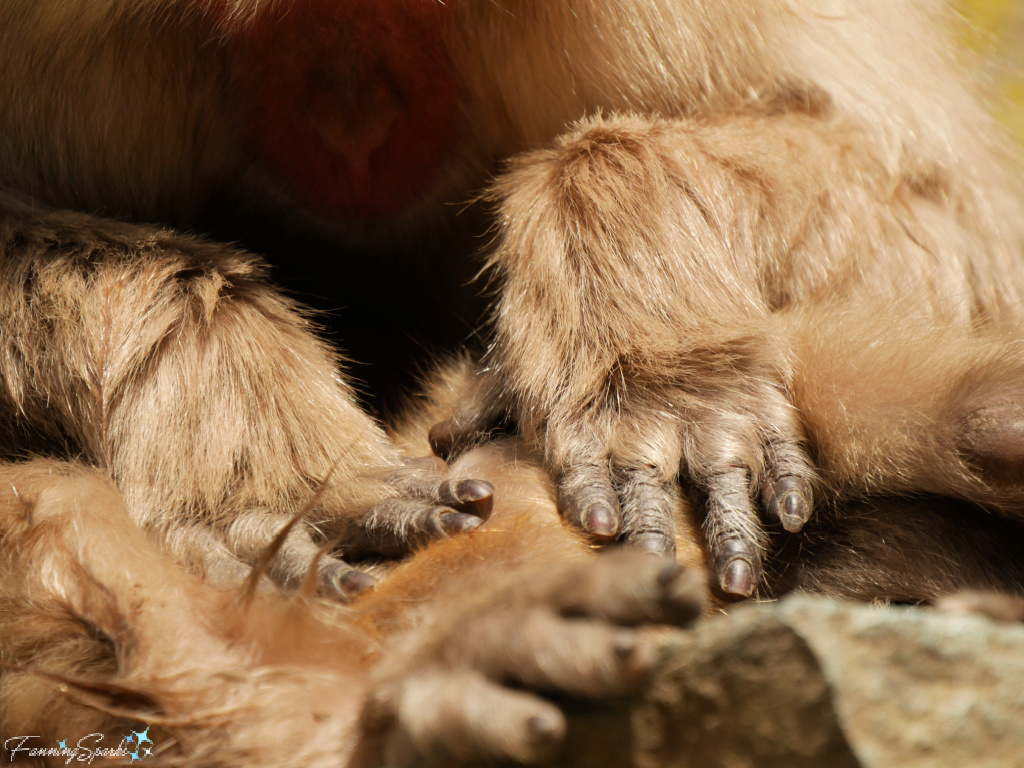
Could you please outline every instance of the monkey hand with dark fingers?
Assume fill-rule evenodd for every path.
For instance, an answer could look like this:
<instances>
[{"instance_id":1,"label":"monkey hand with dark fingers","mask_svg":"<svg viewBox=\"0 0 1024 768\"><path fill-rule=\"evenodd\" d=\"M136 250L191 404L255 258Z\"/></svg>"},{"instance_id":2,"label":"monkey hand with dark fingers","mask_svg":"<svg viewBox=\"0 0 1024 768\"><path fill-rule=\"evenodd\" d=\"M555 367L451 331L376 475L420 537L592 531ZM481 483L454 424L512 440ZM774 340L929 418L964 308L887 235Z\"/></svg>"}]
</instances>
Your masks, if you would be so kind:
<instances>
[{"instance_id":1,"label":"monkey hand with dark fingers","mask_svg":"<svg viewBox=\"0 0 1024 768\"><path fill-rule=\"evenodd\" d=\"M540 691L587 697L602 697L633 692L646 681L658 662L656 641L638 628L651 624L684 626L699 616L705 587L699 573L632 552L614 552L581 565L551 566L521 576L521 581L489 590L484 602L475 593L461 616L444 615L442 625L424 627L433 638L404 653L391 655L364 710L364 740L354 765L458 765L498 759L531 765L549 758L557 751L565 731L565 718L558 708L534 693Z\"/></svg>"}]
</instances>

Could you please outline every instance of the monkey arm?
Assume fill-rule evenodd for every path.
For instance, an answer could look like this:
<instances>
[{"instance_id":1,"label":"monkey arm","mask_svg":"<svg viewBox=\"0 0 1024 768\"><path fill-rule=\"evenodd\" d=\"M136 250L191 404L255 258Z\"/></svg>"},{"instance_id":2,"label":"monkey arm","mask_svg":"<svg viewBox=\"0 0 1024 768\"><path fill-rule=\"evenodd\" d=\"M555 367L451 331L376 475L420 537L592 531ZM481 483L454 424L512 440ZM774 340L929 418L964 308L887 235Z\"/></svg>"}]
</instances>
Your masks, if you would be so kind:
<instances>
[{"instance_id":1,"label":"monkey arm","mask_svg":"<svg viewBox=\"0 0 1024 768\"><path fill-rule=\"evenodd\" d=\"M494 189L500 234L490 263L502 283L486 387L476 387L477 406L435 431L435 438L488 418L495 402L504 404L557 478L563 515L600 541L620 537L640 548L672 552L679 481L702 502L715 585L727 594L750 595L759 581L766 524L797 533L811 516L813 498L852 497L881 490L957 495L1007 510L1019 510L1020 427L1019 358L1015 351L1019 281L1008 273L990 221L961 213L984 205L967 180L950 179L940 167L893 173L861 131L830 113L792 112L685 120L618 115L585 121L547 150L519 157Z\"/></svg>"},{"instance_id":2,"label":"monkey arm","mask_svg":"<svg viewBox=\"0 0 1024 768\"><path fill-rule=\"evenodd\" d=\"M568 520L603 541L620 537L643 549L672 552L679 479L702 499L707 513L705 528L718 586L726 593L749 596L758 583L765 522L798 532L811 514L816 474L806 455L802 420L788 397L794 359L778 310L842 283L854 262L856 236L849 223L828 221L822 200L832 194L870 213L873 190L862 178L871 161L857 152L857 142L834 125L804 113L694 121L618 116L585 121L547 150L519 157L495 188L501 236L490 262L502 282L490 362L496 393L508 403L522 432L541 449L560 486L560 507ZM827 225L835 242L825 244L816 239Z\"/></svg>"},{"instance_id":3,"label":"monkey arm","mask_svg":"<svg viewBox=\"0 0 1024 768\"><path fill-rule=\"evenodd\" d=\"M83 456L117 482L137 523L161 535L178 556L230 577L257 559L289 517L311 504L307 517L316 521L317 538L394 554L424 540L476 527L489 513L491 488L486 482L450 479L433 462L404 462L377 425L357 408L332 352L310 331L311 322L295 305L264 283L262 264L247 254L168 231L66 212L33 211L11 196L1 198L0 243L5 278L0 285L2 372L9 456L36 450L27 435L44 436L51 452ZM320 548L303 522L286 541L269 572L283 584L300 580ZM322 588L341 595L366 587L371 579L328 557L320 564ZM215 532L214 536L195 535L198 529Z\"/></svg>"}]
</instances>

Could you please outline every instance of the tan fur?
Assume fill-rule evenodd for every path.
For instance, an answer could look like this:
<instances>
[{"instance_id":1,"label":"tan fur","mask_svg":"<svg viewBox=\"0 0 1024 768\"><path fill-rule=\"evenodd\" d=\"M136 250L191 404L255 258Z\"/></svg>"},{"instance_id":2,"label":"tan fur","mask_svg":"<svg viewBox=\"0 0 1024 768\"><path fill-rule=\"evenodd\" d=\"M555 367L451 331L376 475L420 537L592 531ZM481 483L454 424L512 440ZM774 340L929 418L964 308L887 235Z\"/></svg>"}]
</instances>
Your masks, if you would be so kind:
<instances>
[{"instance_id":1,"label":"tan fur","mask_svg":"<svg viewBox=\"0 0 1024 768\"><path fill-rule=\"evenodd\" d=\"M3 675L0 681L0 721L7 751L26 745L12 737L32 735L27 747L54 747L59 739L73 745L91 733L107 739L92 746L116 746L122 736L147 724L162 765L307 766L404 764L408 757L457 753L459 757L510 755L527 761L556 747L563 720L552 704L502 687L509 680L594 696L630 689L655 660L649 642L611 624L663 619L655 578L665 565L642 556L593 562L544 502L496 509L492 525L467 548L458 538L443 542L398 568L377 591L350 608L306 594L221 590L187 572L130 521L119 495L99 472L63 463L40 461L3 467L0 533L4 544L0 588ZM508 499L526 478L504 472L509 456L477 454ZM551 722L553 741L522 730L530 716ZM593 622L578 619L595 609ZM622 654L625 639L636 645ZM664 609L679 601L669 595ZM575 619L560 618L566 608Z\"/></svg>"},{"instance_id":2,"label":"tan fur","mask_svg":"<svg viewBox=\"0 0 1024 768\"><path fill-rule=\"evenodd\" d=\"M239 50L259 23L285 24L301 0L3 0L0 8L0 423L6 457L55 456L1 467L0 732L56 739L150 723L169 763L196 765L370 765L547 757L561 734L561 713L523 688L598 695L630 688L652 664L648 647L622 625L689 618L699 586L669 575L655 557L591 558L588 541L560 525L557 513L601 542L616 538L709 570L719 595L773 595L797 588L869 599L920 601L966 586L1021 592L1024 413L1019 345L1024 223L1017 163L951 54L949 13L930 0L698 0L457 3L439 34L459 92L457 145L417 201L387 221L330 221L303 208L253 155ZM312 233L319 242L410 248L439 240L457 258L460 205L475 196L492 212L486 271L496 294L486 356L445 369L393 440L357 407L336 355L315 334L307 314L268 282L261 258L186 231L227 233L258 246ZM400 553L433 537L442 539L391 570L375 591L348 608L315 598L317 580L344 595L351 570L319 550ZM431 446L459 458L446 473L405 459L425 453ZM469 476L493 482L496 508L484 529L450 538L486 518L491 498ZM359 126L359 104L344 103L341 123ZM517 437L486 444L484 436L503 424ZM258 589L263 569L289 593ZM388 304L391 284L364 289ZM340 47L339 68L357 54Z\"/></svg>"},{"instance_id":3,"label":"tan fur","mask_svg":"<svg viewBox=\"0 0 1024 768\"><path fill-rule=\"evenodd\" d=\"M592 5L568 19L565 5L523 14L529 31L559 29L568 46L531 59L543 84L568 83L602 113L574 123L550 147L516 157L492 190L500 228L489 263L500 283L489 371L496 391L560 482L560 500L570 520L602 537L617 532L647 549L669 549L679 470L703 499L711 557L723 592L750 594L766 542L759 515L797 531L809 516L812 497L825 504L864 493L937 493L1019 513L1022 489L1017 472L992 471L986 462L1013 462L1020 412L1016 342L1020 334L1022 214L1018 167L957 69L940 34L943 16L932 3L778 3L749 5L668 3L611 20L621 6ZM657 71L656 97L619 84L653 85L640 71ZM617 524L596 523L587 516L610 511ZM613 73L590 62L616 61ZM514 86L490 89L512 99ZM508 114L546 114L509 106Z\"/></svg>"}]
</instances>

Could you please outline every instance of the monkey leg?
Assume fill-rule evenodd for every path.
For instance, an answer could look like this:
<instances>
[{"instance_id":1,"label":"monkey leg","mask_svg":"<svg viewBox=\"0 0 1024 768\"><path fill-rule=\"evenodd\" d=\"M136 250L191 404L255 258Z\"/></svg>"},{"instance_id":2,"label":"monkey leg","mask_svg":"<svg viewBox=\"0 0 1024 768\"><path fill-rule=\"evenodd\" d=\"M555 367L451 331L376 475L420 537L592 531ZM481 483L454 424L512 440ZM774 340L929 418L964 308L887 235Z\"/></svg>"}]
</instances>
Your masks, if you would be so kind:
<instances>
[{"instance_id":1,"label":"monkey leg","mask_svg":"<svg viewBox=\"0 0 1024 768\"><path fill-rule=\"evenodd\" d=\"M256 259L221 246L163 231L68 213L32 213L16 201L5 200L7 212L0 221L0 251L3 255L1 371L11 455L33 450L29 435L41 435L105 469L119 486L137 523L160 534L177 555L210 572L232 577L242 564L253 564L289 518L309 506L306 520L292 529L268 571L279 583L301 580L320 548L316 540L350 542L362 551L398 552L426 539L475 528L489 513L491 488L482 481L451 479L433 463L403 461L379 428L356 407L333 354L310 332L310 322L294 304L269 287ZM319 561L322 588L341 594L363 590L373 579L327 557ZM193 535L202 528L214 535Z\"/></svg>"},{"instance_id":2,"label":"monkey leg","mask_svg":"<svg viewBox=\"0 0 1024 768\"><path fill-rule=\"evenodd\" d=\"M1024 354L1020 348L1024 332L1012 312L991 318L988 323L972 324L935 312L920 312L921 304L912 295L902 301L862 299L853 305L795 307L786 317L798 360L792 384L793 397L803 417L812 453L832 494L841 499L883 494L931 494L960 498L985 508L1017 515L1024 514Z\"/></svg>"},{"instance_id":3,"label":"monkey leg","mask_svg":"<svg viewBox=\"0 0 1024 768\"><path fill-rule=\"evenodd\" d=\"M797 252L796 241L813 251L816 241L805 232L830 184L856 187L859 156L848 137L808 115L785 115L701 123L620 116L586 120L551 149L520 157L497 185L499 237L491 264L502 284L490 363L493 397L507 406L525 436L540 448L560 487L560 506L567 519L600 540L622 539L643 549L670 553L679 479L703 499L715 585L727 594L750 595L758 583L765 522L798 532L811 514L815 473L806 456L801 425L788 395L793 360L786 330L775 313L830 270L838 270L845 254L831 254L803 275L792 263L818 254ZM452 444L473 415L460 414L434 432L435 445Z\"/></svg>"}]
</instances>

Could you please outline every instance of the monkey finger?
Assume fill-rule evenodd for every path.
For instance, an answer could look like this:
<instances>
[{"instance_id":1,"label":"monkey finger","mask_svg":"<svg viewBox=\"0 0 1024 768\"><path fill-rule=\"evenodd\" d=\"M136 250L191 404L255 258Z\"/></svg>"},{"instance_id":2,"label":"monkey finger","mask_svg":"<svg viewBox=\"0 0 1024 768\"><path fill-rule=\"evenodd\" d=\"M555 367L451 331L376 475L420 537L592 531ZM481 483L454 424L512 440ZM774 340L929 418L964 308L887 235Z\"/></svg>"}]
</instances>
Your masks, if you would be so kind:
<instances>
[{"instance_id":1,"label":"monkey finger","mask_svg":"<svg viewBox=\"0 0 1024 768\"><path fill-rule=\"evenodd\" d=\"M772 426L766 449L768 472L761 489L762 509L767 522L781 526L787 531L793 533L799 532L809 519L813 510L813 486L814 470L792 422L792 410L788 408L776 408L768 413Z\"/></svg>"},{"instance_id":2,"label":"monkey finger","mask_svg":"<svg viewBox=\"0 0 1024 768\"><path fill-rule=\"evenodd\" d=\"M750 474L747 468L733 467L707 478L707 494L705 528L710 557L713 589L728 597L745 598L753 594L761 575L761 553L764 548L764 533L752 503L750 493Z\"/></svg>"},{"instance_id":3,"label":"monkey finger","mask_svg":"<svg viewBox=\"0 0 1024 768\"><path fill-rule=\"evenodd\" d=\"M617 493L612 484L608 468L592 464L584 464L571 467L560 476L558 487L558 507L567 523L591 536L596 541L602 543L616 539L622 527L622 515Z\"/></svg>"},{"instance_id":4,"label":"monkey finger","mask_svg":"<svg viewBox=\"0 0 1024 768\"><path fill-rule=\"evenodd\" d=\"M552 758L565 733L565 718L555 706L531 694L505 688L470 670L431 669L402 681L390 704L395 724L386 741L384 760L386 766L432 765L423 761L433 758L443 765L478 763L485 761L513 761L519 764L532 764Z\"/></svg>"},{"instance_id":5,"label":"monkey finger","mask_svg":"<svg viewBox=\"0 0 1024 768\"><path fill-rule=\"evenodd\" d=\"M563 615L597 618L623 626L635 626L646 623L668 624L682 626L690 623L700 615L707 581L699 570L682 568L672 560L626 549L619 549L603 554L572 578L571 582L559 590L556 601Z\"/></svg>"},{"instance_id":6,"label":"monkey finger","mask_svg":"<svg viewBox=\"0 0 1024 768\"><path fill-rule=\"evenodd\" d=\"M493 486L487 481L476 479L451 479L447 474L447 466L438 458L432 457L405 460L401 470L392 473L387 482L405 497L419 498L434 505L447 506L485 520L489 517L493 506Z\"/></svg>"},{"instance_id":7,"label":"monkey finger","mask_svg":"<svg viewBox=\"0 0 1024 768\"><path fill-rule=\"evenodd\" d=\"M472 479L463 481L446 480L441 484L438 495L441 503L484 520L489 519L493 508L493 487L489 482Z\"/></svg>"},{"instance_id":8,"label":"monkey finger","mask_svg":"<svg viewBox=\"0 0 1024 768\"><path fill-rule=\"evenodd\" d=\"M678 484L674 478L666 482L660 481L655 467L642 467L616 472L616 484L619 489L623 518L622 537L628 547L641 551L673 558L676 552L675 537L675 515L679 502Z\"/></svg>"},{"instance_id":9,"label":"monkey finger","mask_svg":"<svg viewBox=\"0 0 1024 768\"><path fill-rule=\"evenodd\" d=\"M414 547L423 545L432 540L462 533L476 528L489 518L493 505L493 486L486 481L475 479L454 480L438 469L439 459L428 457L405 461L386 476L385 480L389 495L354 521L337 521L346 527L339 541L347 557L374 554L392 557L406 554ZM318 526L329 539L332 522L328 521Z\"/></svg>"},{"instance_id":10,"label":"monkey finger","mask_svg":"<svg viewBox=\"0 0 1024 768\"><path fill-rule=\"evenodd\" d=\"M813 493L811 483L805 478L793 475L783 475L766 481L762 489L762 503L766 519L770 522L782 525L785 530L791 533L798 533L809 519L813 508Z\"/></svg>"},{"instance_id":11,"label":"monkey finger","mask_svg":"<svg viewBox=\"0 0 1024 768\"><path fill-rule=\"evenodd\" d=\"M425 545L430 541L464 533L479 527L487 518L472 513L460 511L452 507L427 503L416 499L396 498L377 506L354 535L346 539L343 546L345 556L358 556L373 554L393 557L402 555L416 547Z\"/></svg>"},{"instance_id":12,"label":"monkey finger","mask_svg":"<svg viewBox=\"0 0 1024 768\"><path fill-rule=\"evenodd\" d=\"M436 424L431 427L428 433L428 441L434 454L445 461L450 461L476 443L493 428L493 424L487 421L463 417L453 417Z\"/></svg>"},{"instance_id":13,"label":"monkey finger","mask_svg":"<svg viewBox=\"0 0 1024 768\"><path fill-rule=\"evenodd\" d=\"M376 580L373 576L353 568L347 564L334 558L323 558L319 568L319 572L317 581L319 594L326 597L347 601L370 589L376 584Z\"/></svg>"},{"instance_id":14,"label":"monkey finger","mask_svg":"<svg viewBox=\"0 0 1024 768\"><path fill-rule=\"evenodd\" d=\"M500 636L490 627L484 642L476 644L475 667L495 679L514 681L530 689L553 691L576 696L596 697L625 694L635 690L647 680L657 664L659 657L654 639L644 633L592 618L566 618L544 607L515 617L514 623L503 628Z\"/></svg>"}]
</instances>

